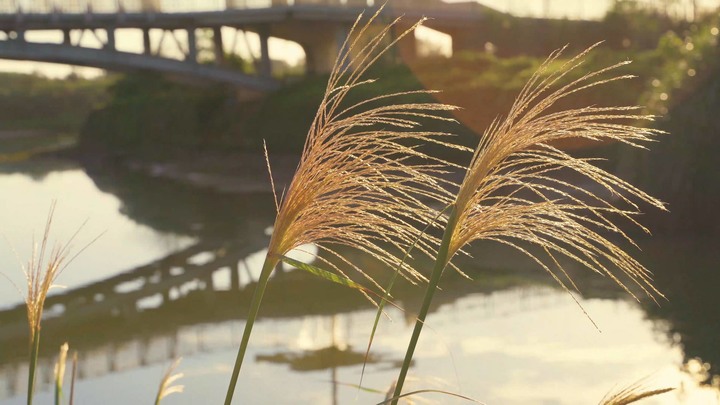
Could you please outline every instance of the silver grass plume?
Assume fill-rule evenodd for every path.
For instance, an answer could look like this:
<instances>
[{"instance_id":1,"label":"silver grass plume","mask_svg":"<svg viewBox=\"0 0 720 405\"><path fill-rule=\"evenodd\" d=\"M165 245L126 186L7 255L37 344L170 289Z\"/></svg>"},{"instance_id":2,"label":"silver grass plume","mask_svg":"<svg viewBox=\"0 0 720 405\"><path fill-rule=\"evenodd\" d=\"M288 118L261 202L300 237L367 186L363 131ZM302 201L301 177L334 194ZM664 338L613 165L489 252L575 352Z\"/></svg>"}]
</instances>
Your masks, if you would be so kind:
<instances>
[{"instance_id":1,"label":"silver grass plume","mask_svg":"<svg viewBox=\"0 0 720 405\"><path fill-rule=\"evenodd\" d=\"M404 36L420 25L421 21L390 41L390 34L399 19L384 26L363 43L369 27L377 18L382 8L362 24L359 16L343 47L328 81L326 92L309 131L299 165L292 181L278 206L278 213L267 256L275 261L291 250L305 244L316 243L322 252L338 259L344 268L354 269L380 288L365 272L342 257L332 246L343 245L366 252L390 267L398 266L398 258L419 236L414 224L428 224L436 215L428 205L433 202L446 205L452 200L440 176L446 172L448 163L419 151L414 144L432 143L459 148L440 139L448 134L419 131L418 119L452 120L442 116L442 112L453 110L452 106L435 103L405 103L397 100L405 95L433 93L425 90L381 95L345 108L342 104L348 93L373 81L361 79L366 70ZM438 242L424 235L416 245L418 250L433 256ZM408 266L402 266L402 274L412 281L423 280L423 276ZM317 259L344 277L348 277L340 267L319 254Z\"/></svg>"},{"instance_id":2,"label":"silver grass plume","mask_svg":"<svg viewBox=\"0 0 720 405\"><path fill-rule=\"evenodd\" d=\"M637 402L643 399L654 396L663 394L674 390L674 388L650 388L646 377L634 383L616 390L614 390L606 394L600 402L599 405L626 405Z\"/></svg>"},{"instance_id":3,"label":"silver grass plume","mask_svg":"<svg viewBox=\"0 0 720 405\"><path fill-rule=\"evenodd\" d=\"M631 77L626 75L608 74L628 61L584 74L566 84L561 84L561 80L581 64L592 47L552 70L563 50L554 53L544 62L521 91L505 119L495 121L483 135L468 167L453 203L449 205L444 234L393 394L393 405L397 404L434 293L444 270L463 247L476 240L494 241L513 247L528 256L547 272L568 292L577 287L559 261L557 256L564 256L589 269L612 279L634 297L633 293L617 273L621 273L654 299L661 295L653 285L648 270L607 237L607 233L617 235L634 244L630 237L615 223L620 218L648 231L633 218L640 213L640 201L664 210L661 202L619 178L594 165L591 159L576 158L553 146L553 142L577 137L593 141L615 141L639 147L661 132L637 126L637 120L652 120L652 116L641 114L638 106L587 107L553 110L558 101L589 88ZM572 172L600 186L600 191L571 183L560 176L562 172ZM539 249L532 251L526 246L527 242Z\"/></svg>"},{"instance_id":4,"label":"silver grass plume","mask_svg":"<svg viewBox=\"0 0 720 405\"><path fill-rule=\"evenodd\" d=\"M585 74L567 84L560 84L563 78L583 63L585 57L597 44L567 61L557 70L551 70L551 65L558 63L562 50L553 53L540 67L521 91L505 119L494 122L484 134L474 154L455 201L456 222L447 257L448 262L465 245L475 240L490 240L511 246L532 258L566 289L577 288L555 256L564 256L595 272L609 277L635 298L633 293L616 273L616 268L651 297L662 296L652 285L649 271L603 234L608 233L618 235L632 243L632 239L615 223L621 218L648 232L634 218L640 214L639 202L643 202L664 210L663 203L614 175L594 165L592 159L577 158L552 146L556 141L577 137L593 141L614 141L641 148L661 131L640 127L636 122L653 120L653 116L641 114L639 106L592 106L555 111L551 108L560 100L579 92L614 81L629 79L629 75L613 74L614 70L628 63L623 62ZM568 182L557 175L563 172L573 172L601 187L599 191ZM540 248L541 254L529 251L521 245L521 241L530 243Z\"/></svg>"}]
</instances>

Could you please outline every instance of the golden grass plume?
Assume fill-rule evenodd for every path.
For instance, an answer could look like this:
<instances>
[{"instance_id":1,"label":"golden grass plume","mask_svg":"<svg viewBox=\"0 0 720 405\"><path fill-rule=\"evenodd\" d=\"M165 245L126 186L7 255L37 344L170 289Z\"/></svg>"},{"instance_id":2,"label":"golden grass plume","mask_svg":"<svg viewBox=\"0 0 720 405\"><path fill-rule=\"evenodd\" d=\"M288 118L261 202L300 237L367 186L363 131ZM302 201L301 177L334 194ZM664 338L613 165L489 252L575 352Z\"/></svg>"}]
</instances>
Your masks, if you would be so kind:
<instances>
[{"instance_id":1,"label":"golden grass plume","mask_svg":"<svg viewBox=\"0 0 720 405\"><path fill-rule=\"evenodd\" d=\"M160 404L161 400L171 394L184 392L184 385L171 385L176 381L184 377L184 373L174 373L175 370L179 365L183 358L177 358L168 368L164 374L159 386L155 402L156 405Z\"/></svg>"},{"instance_id":2,"label":"golden grass plume","mask_svg":"<svg viewBox=\"0 0 720 405\"><path fill-rule=\"evenodd\" d=\"M610 277L634 297L626 282L616 275L617 268L651 297L662 295L652 286L649 271L608 238L607 233L618 235L631 243L631 239L616 224L620 219L636 225L647 232L634 218L640 213L640 202L665 210L661 202L614 175L594 165L593 160L574 157L552 146L554 142L573 137L596 141L616 141L640 148L661 131L640 127L637 122L652 120L653 116L642 114L638 106L592 106L562 110L552 108L561 100L592 87L631 78L613 71L630 62L623 62L584 74L566 84L561 84L564 78L581 65L585 57L597 44L567 61L558 69L551 68L558 63L562 50L553 53L540 67L521 91L505 119L495 121L484 134L474 154L455 201L456 223L449 246L448 262L465 245L475 240L491 240L514 247L534 260L565 288L578 289L555 257L565 256L597 273ZM571 173L594 187L587 187L563 179L563 173ZM531 252L521 245L521 241L530 243L540 248L541 253Z\"/></svg>"},{"instance_id":3,"label":"golden grass plume","mask_svg":"<svg viewBox=\"0 0 720 405\"><path fill-rule=\"evenodd\" d=\"M554 142L573 137L596 141L615 141L639 147L661 132L637 126L637 120L652 120L652 116L641 114L637 106L586 107L566 109L556 108L559 101L584 90L607 83L630 78L626 75L613 74L613 70L627 63L623 62L584 74L566 84L562 84L564 78L581 65L593 46L554 69L563 50L553 53L524 86L505 119L495 121L483 135L474 153L454 201L448 206L445 230L395 388L393 405L400 396L433 296L443 272L456 254L466 245L476 240L488 240L511 246L528 256L544 269L568 292L577 287L559 261L557 256L564 256L595 272L609 277L634 297L633 293L617 273L617 269L654 299L661 294L653 287L648 270L607 237L607 233L618 235L633 244L631 239L616 223L619 219L630 222L647 231L633 219L640 211L640 201L664 210L662 203L614 175L594 165L591 159L576 158L552 146ZM564 179L567 172L595 184L589 188ZM528 243L540 249L527 248Z\"/></svg>"},{"instance_id":4,"label":"golden grass plume","mask_svg":"<svg viewBox=\"0 0 720 405\"><path fill-rule=\"evenodd\" d=\"M344 245L366 252L389 266L397 266L397 258L418 237L415 225L431 223L434 213L427 205L433 201L445 205L452 200L439 176L447 171L447 163L422 152L415 147L418 143L433 143L456 148L441 139L448 134L419 131L419 119L452 120L441 114L455 107L436 103L403 103L400 98L412 94L430 94L424 90L383 95L348 106L342 104L348 93L373 81L360 79L369 67L386 53L391 46L423 22L420 21L394 39L390 39L390 33L398 19L383 27L368 38L367 30L378 17L382 8L364 22L358 17L330 75L325 94L308 134L301 159L293 179L281 201L276 201L278 211L268 255L276 260L291 250L307 243L319 243L320 252L335 258L366 277L378 288L382 288L369 276L333 250L332 245ZM436 242L425 236L416 246L419 251L432 255ZM423 276L408 266L403 266L403 275L412 281L422 280ZM319 253L318 260L346 278L345 271Z\"/></svg>"},{"instance_id":5,"label":"golden grass plume","mask_svg":"<svg viewBox=\"0 0 720 405\"><path fill-rule=\"evenodd\" d=\"M402 102L402 96L426 95L433 92L424 90L387 94L363 100L351 105L346 97L350 92L371 82L362 78L368 69L402 38L421 24L422 20L393 38L391 32L398 23L399 18L385 25L376 24L384 7L380 7L373 15L365 19L360 15L354 23L331 72L323 99L311 125L295 175L279 200L275 194L277 214L265 261L256 285L225 401L226 405L231 403L254 323L260 308L265 289L273 269L282 260L320 276L358 289L369 299L369 289L351 280L362 276L378 289L385 291L372 277L340 253L337 246L345 246L365 252L390 267L400 266L403 276L414 282L425 278L401 260L405 251L414 244L417 251L434 256L437 241L423 233L419 240L415 224L429 224L436 214L428 205L434 202L446 205L452 200L440 176L448 170L448 163L428 155L417 148L420 142L460 148L442 139L449 134L419 130L420 120L454 120L442 115L456 107L432 102ZM286 253L307 244L318 245L317 261L329 270L287 259ZM344 269L356 272L351 278Z\"/></svg>"},{"instance_id":6,"label":"golden grass plume","mask_svg":"<svg viewBox=\"0 0 720 405\"><path fill-rule=\"evenodd\" d=\"M33 239L33 249L31 257L23 268L26 280L27 290L25 301L27 309L27 316L30 332L30 342L33 342L40 329L45 300L50 289L58 286L54 283L63 271L80 253L98 238L90 242L71 257L72 243L83 228L84 224L80 226L74 234L64 243L56 243L50 248L50 233L56 206L56 202L52 201L42 239L39 245Z\"/></svg>"},{"instance_id":7,"label":"golden grass plume","mask_svg":"<svg viewBox=\"0 0 720 405\"><path fill-rule=\"evenodd\" d=\"M650 388L647 379L645 378L632 384L610 392L599 402L599 405L626 405L654 396L663 394L674 390L674 388Z\"/></svg>"},{"instance_id":8,"label":"golden grass plume","mask_svg":"<svg viewBox=\"0 0 720 405\"><path fill-rule=\"evenodd\" d=\"M83 228L84 222L64 244L56 242L53 246L49 248L51 230L56 204L54 200L50 207L42 239L39 245L33 240L33 247L31 256L26 265L21 265L26 279L27 294L25 294L18 288L20 294L24 296L26 307L29 330L29 343L30 351L28 381L28 403L31 404L33 398L36 367L40 341L40 333L43 311L47 295L52 288L58 286L54 283L66 267L83 251L102 235L99 235L87 244L74 255L70 257L72 243Z\"/></svg>"},{"instance_id":9,"label":"golden grass plume","mask_svg":"<svg viewBox=\"0 0 720 405\"><path fill-rule=\"evenodd\" d=\"M55 403L58 404L62 403L63 387L64 383L64 379L66 367L67 355L69 348L69 346L67 342L60 346L58 358L54 368L55 388Z\"/></svg>"}]
</instances>

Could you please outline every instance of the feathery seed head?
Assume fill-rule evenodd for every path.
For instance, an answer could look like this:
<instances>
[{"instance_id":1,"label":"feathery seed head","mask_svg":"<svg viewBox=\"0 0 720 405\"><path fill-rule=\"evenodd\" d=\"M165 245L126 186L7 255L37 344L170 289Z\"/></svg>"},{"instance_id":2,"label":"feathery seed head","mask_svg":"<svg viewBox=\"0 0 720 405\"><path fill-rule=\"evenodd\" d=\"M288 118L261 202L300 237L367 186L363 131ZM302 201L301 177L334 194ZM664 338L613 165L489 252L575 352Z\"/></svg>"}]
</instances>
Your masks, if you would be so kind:
<instances>
[{"instance_id":1,"label":"feathery seed head","mask_svg":"<svg viewBox=\"0 0 720 405\"><path fill-rule=\"evenodd\" d=\"M398 100L405 95L432 92L424 91L397 93L380 96L346 107L343 102L350 91L370 82L361 78L368 68L402 37L417 27L421 21L390 42L389 33L398 20L380 28L367 41L363 35L377 19L382 9L362 23L360 16L351 30L328 81L326 92L308 134L301 159L294 177L281 202L269 248L269 256L276 260L292 249L308 243L320 243L320 249L370 278L334 251L331 245L345 245L359 249L390 265L398 265L397 255L412 244L418 233L414 224L429 224L434 216L428 204L435 202L446 206L451 200L445 181L439 177L447 168L446 162L429 156L409 144L434 143L452 147L440 139L448 134L419 131L419 119L452 120L441 115L455 107L434 103L404 103ZM433 253L436 242L426 235L416 246L422 253ZM422 279L421 275L408 267L404 267L404 275L416 279ZM343 275L343 271L319 256L324 263Z\"/></svg>"},{"instance_id":2,"label":"feathery seed head","mask_svg":"<svg viewBox=\"0 0 720 405\"><path fill-rule=\"evenodd\" d=\"M637 147L662 132L636 126L638 120L649 120L653 117L640 114L635 106L587 107L556 111L550 109L560 100L589 88L629 77L625 75L605 76L627 62L623 62L585 74L567 84L561 84L561 80L570 72L582 64L584 57L595 45L564 63L561 69L550 72L548 67L560 57L562 50L554 53L545 61L521 91L505 120L495 121L484 134L474 154L455 202L457 221L449 247L448 261L466 244L479 239L496 241L514 247L532 258L547 271L565 288L565 283L556 274L553 267L564 273L569 283L575 287L554 256L565 256L596 272L610 277L632 294L611 269L617 268L637 284L649 295L661 295L650 284L649 271L600 233L615 233L632 242L613 221L621 217L641 227L632 217L639 213L638 200L665 209L661 202L613 175L593 165L592 160L575 158L551 145L556 141L572 137L617 141ZM572 172L598 188L573 184L562 176ZM532 253L520 245L521 241L537 245L544 254Z\"/></svg>"},{"instance_id":3,"label":"feathery seed head","mask_svg":"<svg viewBox=\"0 0 720 405\"><path fill-rule=\"evenodd\" d=\"M36 332L39 331L45 301L48 291L53 287L55 281L67 264L66 261L70 246L74 235L66 245L55 245L51 250L46 263L45 258L48 247L50 231L56 203L53 201L50 208L42 240L39 247L33 242L33 253L26 266L23 270L26 276L27 288L26 302L28 323L30 330L30 341L32 342Z\"/></svg>"},{"instance_id":4,"label":"feathery seed head","mask_svg":"<svg viewBox=\"0 0 720 405\"><path fill-rule=\"evenodd\" d=\"M65 373L66 366L67 354L70 347L66 341L60 348L58 359L55 365L54 371L56 383L61 387L63 386L64 377Z\"/></svg>"},{"instance_id":5,"label":"feathery seed head","mask_svg":"<svg viewBox=\"0 0 720 405\"><path fill-rule=\"evenodd\" d=\"M45 300L50 289L57 286L55 282L64 269L72 262L74 258L97 239L97 238L87 244L70 258L72 243L84 225L83 223L65 244L55 244L52 248L48 247L52 222L56 205L54 200L50 208L42 240L39 246L33 241L33 253L27 265L23 267L27 285L27 293L25 298L30 335L30 342L34 340L35 335L40 329ZM51 253L45 257L49 248Z\"/></svg>"},{"instance_id":6,"label":"feathery seed head","mask_svg":"<svg viewBox=\"0 0 720 405\"><path fill-rule=\"evenodd\" d=\"M665 387L663 388L650 388L648 382L648 378L644 378L634 383L615 391L610 392L600 401L599 405L626 405L637 402L643 399L663 394L674 390L674 388Z\"/></svg>"},{"instance_id":7,"label":"feathery seed head","mask_svg":"<svg viewBox=\"0 0 720 405\"><path fill-rule=\"evenodd\" d=\"M175 382L184 377L184 373L174 373L175 370L179 365L183 358L179 357L168 367L161 380L156 397L155 405L160 404L161 400L170 395L176 393L180 393L184 392L184 385L173 385Z\"/></svg>"}]
</instances>

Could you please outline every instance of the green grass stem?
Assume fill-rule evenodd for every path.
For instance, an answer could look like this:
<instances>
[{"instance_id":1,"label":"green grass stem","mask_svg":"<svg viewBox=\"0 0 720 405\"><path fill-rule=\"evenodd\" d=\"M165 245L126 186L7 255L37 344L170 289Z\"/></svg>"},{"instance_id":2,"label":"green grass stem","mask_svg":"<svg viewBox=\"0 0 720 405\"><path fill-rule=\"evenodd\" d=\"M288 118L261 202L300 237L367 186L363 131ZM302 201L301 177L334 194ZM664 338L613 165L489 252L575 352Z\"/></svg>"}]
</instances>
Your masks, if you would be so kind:
<instances>
[{"instance_id":1,"label":"green grass stem","mask_svg":"<svg viewBox=\"0 0 720 405\"><path fill-rule=\"evenodd\" d=\"M40 333L39 329L33 333L33 339L31 344L31 348L29 362L28 387L27 400L27 404L30 405L33 403L34 386L38 353L39 353L39 349Z\"/></svg>"},{"instance_id":2,"label":"green grass stem","mask_svg":"<svg viewBox=\"0 0 720 405\"><path fill-rule=\"evenodd\" d=\"M396 402L398 400L403 397L407 397L419 394L430 393L436 393L446 395L457 398L462 399L474 403L478 404L485 405L485 404L476 400L472 398L450 392L442 390L425 389L406 393L401 395L390 398L376 404L377 405L382 405L390 403L392 401Z\"/></svg>"},{"instance_id":3,"label":"green grass stem","mask_svg":"<svg viewBox=\"0 0 720 405\"><path fill-rule=\"evenodd\" d=\"M63 394L62 385L60 380L56 379L55 390L55 400L54 404L56 405L60 405L62 404L62 400Z\"/></svg>"},{"instance_id":4,"label":"green grass stem","mask_svg":"<svg viewBox=\"0 0 720 405\"><path fill-rule=\"evenodd\" d=\"M269 278L278 260L266 257L252 298L247 320L232 374L225 401L225 405L231 404L237 381L254 323L256 319Z\"/></svg>"},{"instance_id":5,"label":"green grass stem","mask_svg":"<svg viewBox=\"0 0 720 405\"><path fill-rule=\"evenodd\" d=\"M391 296L391 291L400 272L401 267L405 264L413 250L417 245L421 237L427 233L430 227L434 225L443 214L448 211L452 206L448 205L435 217L431 223L427 224L404 254L403 258L398 264L395 269L388 285L385 290L383 296L379 302L376 314L366 350L365 357L362 368L358 388L362 388L363 379L372 344L384 309Z\"/></svg>"},{"instance_id":6,"label":"green grass stem","mask_svg":"<svg viewBox=\"0 0 720 405\"><path fill-rule=\"evenodd\" d=\"M420 310L416 319L415 325L402 366L394 391L392 405L396 405L401 395L404 382L406 378L419 337L433 297L444 269L449 261L449 247L457 222L457 214L455 206L451 206L447 225L445 229L434 267L431 275L428 284Z\"/></svg>"},{"instance_id":7,"label":"green grass stem","mask_svg":"<svg viewBox=\"0 0 720 405\"><path fill-rule=\"evenodd\" d=\"M75 383L77 375L78 361L77 351L74 351L72 359L72 367L70 387L69 401L69 405L73 405L74 401Z\"/></svg>"}]
</instances>

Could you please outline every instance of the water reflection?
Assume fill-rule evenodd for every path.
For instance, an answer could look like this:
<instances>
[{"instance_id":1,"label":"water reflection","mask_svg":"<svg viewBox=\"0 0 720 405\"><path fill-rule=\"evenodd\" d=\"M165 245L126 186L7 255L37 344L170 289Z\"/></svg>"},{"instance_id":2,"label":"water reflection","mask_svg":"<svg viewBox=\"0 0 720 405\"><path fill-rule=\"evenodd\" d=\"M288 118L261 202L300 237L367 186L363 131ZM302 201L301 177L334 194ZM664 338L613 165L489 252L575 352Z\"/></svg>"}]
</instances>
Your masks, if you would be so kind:
<instances>
[{"instance_id":1,"label":"water reflection","mask_svg":"<svg viewBox=\"0 0 720 405\"><path fill-rule=\"evenodd\" d=\"M656 370L670 370L674 379L680 378L678 367L696 357L712 365L720 364L717 354L718 325L712 310L717 302L717 240L656 239L642 243L645 263L654 270L659 289L669 297L669 303L635 305L611 282L584 272L578 273L578 284L584 287L579 299L604 332L600 335L565 294L530 263L507 250L484 244L471 253L477 258L460 264L475 279L471 282L451 273L445 276L428 322L429 334L421 343L413 373L422 380L417 387L426 387L435 376L444 379L439 388L466 394L491 403L575 403L598 399L615 384L644 376ZM220 402L241 332L258 266L257 259L267 244L266 228L272 224L274 210L269 194L235 195L199 191L129 172L89 173L98 190L95 197L84 196L91 203L112 194L117 200L116 209L132 220L168 233L186 235L187 243L154 259L88 283L71 284L69 289L48 299L48 317L43 324L40 383L49 388L56 348L66 340L79 354L82 403L107 402L107 385L132 387L133 395L152 395L157 377L147 374L156 369L158 377L169 361L178 356L185 356L187 393L168 399L168 403ZM352 384L357 384L374 312L363 296L315 278L301 271L277 271L269 287L248 357L256 361L244 369L239 388L250 403L355 403L380 402L382 394L356 391ZM11 403L22 403L27 343L24 308L16 307L0 311L0 395ZM390 309L391 322L383 319L367 370L367 386L384 393L393 380L405 346L413 314ZM394 293L396 303L406 308L417 308L420 295L415 287L400 283ZM372 274L382 275L385 270L366 257L352 257ZM120 392L110 403L125 403L139 399ZM693 403L691 399L683 402L681 393L662 403ZM117 255L135 254L120 244ZM714 368L702 381L711 382ZM297 394L288 402L287 389ZM40 180L50 175L34 173Z\"/></svg>"},{"instance_id":2,"label":"water reflection","mask_svg":"<svg viewBox=\"0 0 720 405\"><path fill-rule=\"evenodd\" d=\"M33 239L44 227L47 213L53 198L58 200L57 214L54 220L51 239L60 241L67 240L84 221L88 222L76 240L75 248L78 249L100 234L104 235L73 262L72 267L62 274L59 283L70 286L77 286L103 279L188 246L195 240L187 234L159 231L118 213L123 202L113 195L99 191L90 178L75 164L50 160L40 160L14 165L0 165L0 190L3 190L0 204L0 271L17 285L22 286L24 282L20 265L31 256ZM21 301L21 296L13 285L4 278L0 282L0 309ZM62 291L55 289L51 293Z\"/></svg>"},{"instance_id":3,"label":"water reflection","mask_svg":"<svg viewBox=\"0 0 720 405\"><path fill-rule=\"evenodd\" d=\"M674 238L660 242L648 240L644 244L644 257L654 271L655 284L666 294L668 302L660 305L643 305L649 318L655 320L659 329L665 334L670 342L682 348L686 363L707 363L709 370L703 370L701 381L720 387L720 325L720 320L714 308L720 307L720 274L718 266L720 262L720 241L714 238L687 237L681 238Z\"/></svg>"},{"instance_id":4,"label":"water reflection","mask_svg":"<svg viewBox=\"0 0 720 405\"><path fill-rule=\"evenodd\" d=\"M202 238L227 238L262 235L267 227L272 226L275 210L270 193L261 193L237 195L217 192L212 190L200 190L175 183L165 179L149 177L141 174L125 171L86 169L88 174L99 190L115 195L122 203L121 212L130 218L160 231L190 235Z\"/></svg>"},{"instance_id":5,"label":"water reflection","mask_svg":"<svg viewBox=\"0 0 720 405\"><path fill-rule=\"evenodd\" d=\"M330 341L328 345L314 349L307 348L297 351L280 350L271 354L260 354L256 356L256 363L265 362L277 364L287 364L291 370L298 372L306 372L322 370L329 370L330 374L331 396L333 405L338 404L338 388L341 383L338 379L338 368L362 365L373 365L383 362L383 356L372 353L366 355L365 351L357 351L347 344L347 339L340 335L337 315L331 315L329 329ZM318 339L314 336L309 345L314 346Z\"/></svg>"}]
</instances>

